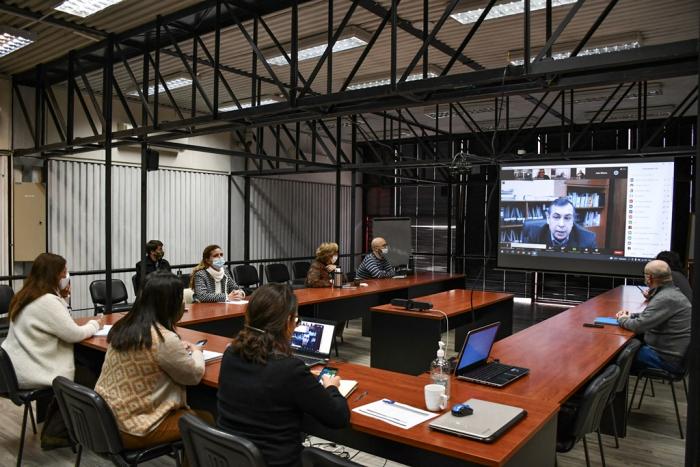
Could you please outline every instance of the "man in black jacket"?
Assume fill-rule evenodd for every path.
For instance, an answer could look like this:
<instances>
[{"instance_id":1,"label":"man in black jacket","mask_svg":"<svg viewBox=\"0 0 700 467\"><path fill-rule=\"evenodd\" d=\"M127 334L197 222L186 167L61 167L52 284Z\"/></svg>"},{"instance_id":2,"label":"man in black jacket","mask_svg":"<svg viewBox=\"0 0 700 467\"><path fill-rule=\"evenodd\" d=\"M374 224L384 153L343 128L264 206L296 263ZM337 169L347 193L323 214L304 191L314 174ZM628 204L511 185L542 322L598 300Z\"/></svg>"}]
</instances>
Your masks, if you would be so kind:
<instances>
[{"instance_id":1,"label":"man in black jacket","mask_svg":"<svg viewBox=\"0 0 700 467\"><path fill-rule=\"evenodd\" d=\"M164 254L162 242L158 240L150 240L146 245L146 255L144 259L136 264L136 271L135 286L140 287L143 273L143 279L144 281L147 275L158 270L163 270L170 271L171 269L169 262L163 258ZM145 262L145 271L141 270Z\"/></svg>"}]
</instances>

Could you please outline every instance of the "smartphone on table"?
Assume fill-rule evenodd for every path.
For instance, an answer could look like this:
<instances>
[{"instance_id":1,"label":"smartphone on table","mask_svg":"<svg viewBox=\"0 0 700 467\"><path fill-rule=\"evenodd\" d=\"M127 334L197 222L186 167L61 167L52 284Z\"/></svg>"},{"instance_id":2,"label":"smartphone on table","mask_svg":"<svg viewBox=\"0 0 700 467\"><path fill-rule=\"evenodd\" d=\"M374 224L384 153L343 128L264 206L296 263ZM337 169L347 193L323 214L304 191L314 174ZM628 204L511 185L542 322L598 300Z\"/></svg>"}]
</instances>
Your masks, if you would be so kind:
<instances>
[{"instance_id":1,"label":"smartphone on table","mask_svg":"<svg viewBox=\"0 0 700 467\"><path fill-rule=\"evenodd\" d=\"M321 382L324 375L328 375L330 377L336 376L338 372L338 368L330 367L327 366L323 368L319 374L318 379L319 382Z\"/></svg>"}]
</instances>

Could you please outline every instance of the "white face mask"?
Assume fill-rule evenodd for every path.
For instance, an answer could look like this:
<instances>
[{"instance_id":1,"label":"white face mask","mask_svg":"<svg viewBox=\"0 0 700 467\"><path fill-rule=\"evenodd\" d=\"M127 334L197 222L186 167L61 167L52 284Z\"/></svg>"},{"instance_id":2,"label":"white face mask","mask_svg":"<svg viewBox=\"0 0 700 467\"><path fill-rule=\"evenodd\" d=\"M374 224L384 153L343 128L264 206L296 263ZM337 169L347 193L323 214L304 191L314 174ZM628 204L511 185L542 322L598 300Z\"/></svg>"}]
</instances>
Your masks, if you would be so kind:
<instances>
[{"instance_id":1,"label":"white face mask","mask_svg":"<svg viewBox=\"0 0 700 467\"><path fill-rule=\"evenodd\" d=\"M383 248L380 250L383 255L384 255L388 254L389 250L389 249L388 245L387 247Z\"/></svg>"},{"instance_id":2,"label":"white face mask","mask_svg":"<svg viewBox=\"0 0 700 467\"><path fill-rule=\"evenodd\" d=\"M68 271L66 274L66 277L60 279L59 284L59 289L62 290L66 289L69 286L70 282L70 276Z\"/></svg>"},{"instance_id":3,"label":"white face mask","mask_svg":"<svg viewBox=\"0 0 700 467\"><path fill-rule=\"evenodd\" d=\"M333 255L331 260L331 264L335 264L336 263L338 259L338 255Z\"/></svg>"}]
</instances>

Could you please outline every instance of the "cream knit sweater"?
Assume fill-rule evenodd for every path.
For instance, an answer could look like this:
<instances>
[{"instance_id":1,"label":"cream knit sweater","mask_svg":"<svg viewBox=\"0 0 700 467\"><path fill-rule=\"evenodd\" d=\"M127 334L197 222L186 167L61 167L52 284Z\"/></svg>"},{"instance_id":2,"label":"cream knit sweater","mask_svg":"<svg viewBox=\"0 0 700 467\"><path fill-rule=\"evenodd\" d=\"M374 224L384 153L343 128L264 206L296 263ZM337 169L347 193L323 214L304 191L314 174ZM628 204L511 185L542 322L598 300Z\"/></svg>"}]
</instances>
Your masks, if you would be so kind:
<instances>
[{"instance_id":1,"label":"cream knit sweater","mask_svg":"<svg viewBox=\"0 0 700 467\"><path fill-rule=\"evenodd\" d=\"M100 328L98 323L95 319L82 326L77 325L58 296L53 294L45 294L24 307L10 325L8 336L1 346L7 352L14 366L20 388L24 389L51 386L53 379L58 376L63 376L72 380L75 372L74 361L73 344L90 337Z\"/></svg>"}]
</instances>

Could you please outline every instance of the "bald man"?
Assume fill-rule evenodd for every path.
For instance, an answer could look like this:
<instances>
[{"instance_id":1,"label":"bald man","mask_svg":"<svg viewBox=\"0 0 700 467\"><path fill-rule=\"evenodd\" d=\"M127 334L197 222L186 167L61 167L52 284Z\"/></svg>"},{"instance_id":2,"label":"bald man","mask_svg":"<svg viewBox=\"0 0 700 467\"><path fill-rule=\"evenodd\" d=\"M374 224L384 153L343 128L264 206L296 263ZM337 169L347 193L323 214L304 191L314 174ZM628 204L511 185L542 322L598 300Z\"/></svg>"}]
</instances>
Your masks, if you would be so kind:
<instances>
[{"instance_id":1,"label":"bald man","mask_svg":"<svg viewBox=\"0 0 700 467\"><path fill-rule=\"evenodd\" d=\"M632 369L637 370L649 368L656 368L679 374L684 372L683 360L689 346L690 340L691 304L683 293L674 285L670 268L666 262L659 260L653 260L646 264L644 271L645 282L649 287L647 308L638 317L632 317L628 311L622 310L617 313L617 317L619 325L638 334L644 334L645 345L642 346L636 356Z\"/></svg>"},{"instance_id":2,"label":"bald man","mask_svg":"<svg viewBox=\"0 0 700 467\"><path fill-rule=\"evenodd\" d=\"M372 252L365 257L356 272L356 277L359 279L386 278L390 278L394 276L395 272L393 267L385 257L389 250L386 240L380 237L375 237L371 243Z\"/></svg>"}]
</instances>

